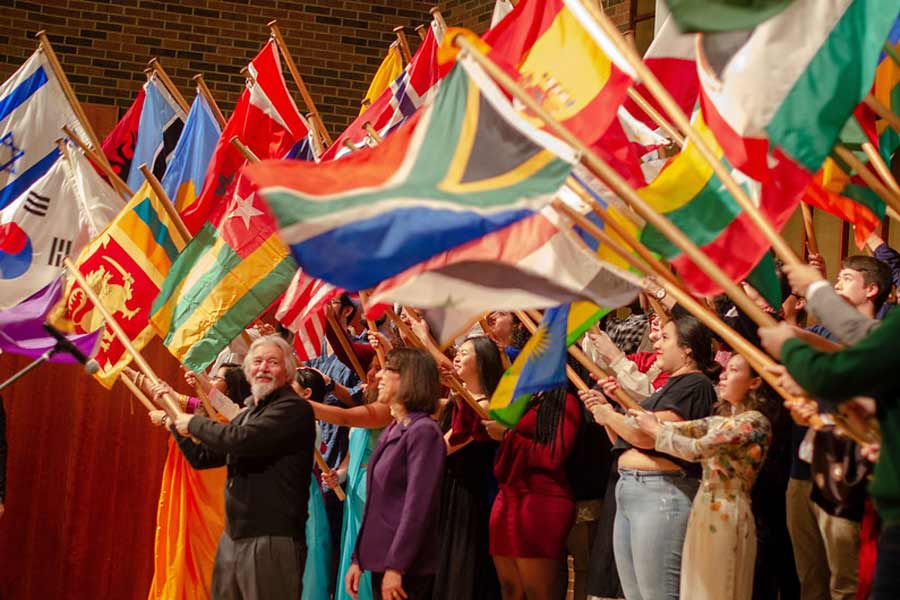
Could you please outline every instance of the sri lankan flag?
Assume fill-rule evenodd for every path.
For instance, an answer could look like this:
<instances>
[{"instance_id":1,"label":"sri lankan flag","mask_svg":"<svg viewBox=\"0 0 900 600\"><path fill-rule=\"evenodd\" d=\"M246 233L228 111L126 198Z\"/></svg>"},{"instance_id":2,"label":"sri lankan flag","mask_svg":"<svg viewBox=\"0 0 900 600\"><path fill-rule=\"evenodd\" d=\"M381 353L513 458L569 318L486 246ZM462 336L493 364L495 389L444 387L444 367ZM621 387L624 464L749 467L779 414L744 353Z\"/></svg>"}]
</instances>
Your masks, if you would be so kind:
<instances>
[{"instance_id":1,"label":"sri lankan flag","mask_svg":"<svg viewBox=\"0 0 900 600\"><path fill-rule=\"evenodd\" d=\"M339 161L317 164L288 161L265 161L249 166L245 172L271 207L281 233L304 272L347 290L366 289L426 259L516 222L548 203L570 173L576 155L568 146L520 118L504 95L477 66L464 57L444 80L435 100L375 148L358 151Z\"/></svg>"},{"instance_id":2,"label":"sri lankan flag","mask_svg":"<svg viewBox=\"0 0 900 600\"><path fill-rule=\"evenodd\" d=\"M287 289L296 268L287 248L279 239L271 218L265 213L261 202L242 178L218 229L208 222L188 244L172 266L152 307L151 322L171 353L191 370L200 371L213 363L219 352L263 312Z\"/></svg>"},{"instance_id":3,"label":"sri lankan flag","mask_svg":"<svg viewBox=\"0 0 900 600\"><path fill-rule=\"evenodd\" d=\"M567 385L566 360L568 346L576 342L582 334L609 311L587 301L558 306L547 310L539 326L509 369L505 372L491 398L488 413L494 419L510 428L515 427L533 395L539 392L561 388Z\"/></svg>"},{"instance_id":4,"label":"sri lankan flag","mask_svg":"<svg viewBox=\"0 0 900 600\"><path fill-rule=\"evenodd\" d=\"M179 233L159 199L145 183L106 229L82 251L76 263L79 270L138 350L144 347L155 333L149 322L151 303L158 293L173 263L188 242ZM71 281L67 287L64 303L64 314L61 325L77 333L93 332L104 325L104 319L77 282ZM102 368L96 377L107 388L111 387L121 371L132 358L107 324L98 353L94 356Z\"/></svg>"},{"instance_id":5,"label":"sri lankan flag","mask_svg":"<svg viewBox=\"0 0 900 600\"><path fill-rule=\"evenodd\" d=\"M746 278L768 250L769 244L717 177L693 144L689 143L670 161L650 184L638 190L639 195L657 211L663 214L719 265L734 282ZM773 157L771 168L772 178L763 185L727 165L734 176L777 230L781 229L796 208L809 179L808 175L791 161ZM648 224L640 234L643 243L672 262L691 289L698 294L711 296L722 291L663 234ZM724 153L704 121L702 113L697 111L693 123L720 159Z\"/></svg>"}]
</instances>

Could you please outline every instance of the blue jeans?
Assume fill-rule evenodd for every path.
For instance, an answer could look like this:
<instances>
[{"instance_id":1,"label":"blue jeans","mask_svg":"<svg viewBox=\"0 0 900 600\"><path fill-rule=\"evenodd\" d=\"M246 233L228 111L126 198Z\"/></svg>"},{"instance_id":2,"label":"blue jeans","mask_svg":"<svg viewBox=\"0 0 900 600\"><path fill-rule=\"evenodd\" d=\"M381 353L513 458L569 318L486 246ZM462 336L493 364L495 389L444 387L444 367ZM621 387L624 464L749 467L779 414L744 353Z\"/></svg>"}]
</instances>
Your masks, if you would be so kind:
<instances>
[{"instance_id":1,"label":"blue jeans","mask_svg":"<svg viewBox=\"0 0 900 600\"><path fill-rule=\"evenodd\" d=\"M879 536L876 569L871 596L872 600L895 600L900 597L900 572L897 567L900 563L900 524L892 524L884 528Z\"/></svg>"},{"instance_id":2,"label":"blue jeans","mask_svg":"<svg viewBox=\"0 0 900 600\"><path fill-rule=\"evenodd\" d=\"M693 499L699 486L699 479L686 476L681 472L640 471L620 468L620 477L616 489L617 508L614 525L613 540L616 565L626 600L678 600L679 592L682 549Z\"/></svg>"}]
</instances>

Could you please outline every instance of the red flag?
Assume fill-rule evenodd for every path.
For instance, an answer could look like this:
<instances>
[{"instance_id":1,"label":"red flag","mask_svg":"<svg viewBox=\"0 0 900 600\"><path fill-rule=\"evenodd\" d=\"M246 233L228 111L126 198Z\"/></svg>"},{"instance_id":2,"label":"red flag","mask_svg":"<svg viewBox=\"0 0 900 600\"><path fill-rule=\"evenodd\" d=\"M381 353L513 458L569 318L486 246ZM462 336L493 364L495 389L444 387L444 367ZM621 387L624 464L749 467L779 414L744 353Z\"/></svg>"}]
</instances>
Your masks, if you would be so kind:
<instances>
[{"instance_id":1,"label":"red flag","mask_svg":"<svg viewBox=\"0 0 900 600\"><path fill-rule=\"evenodd\" d=\"M298 358L302 361L307 361L319 355L325 328L325 311L327 303L341 292L339 288L307 275L300 269L296 273L276 313L276 318L286 327L295 333L294 344Z\"/></svg>"},{"instance_id":2,"label":"red flag","mask_svg":"<svg viewBox=\"0 0 900 600\"><path fill-rule=\"evenodd\" d=\"M133 157L140 117L145 97L145 91L143 85L132 104L118 123L102 142L102 151L109 161L115 173L123 180L127 179ZM105 175L97 169L99 173L106 179Z\"/></svg>"},{"instance_id":3,"label":"red flag","mask_svg":"<svg viewBox=\"0 0 900 600\"><path fill-rule=\"evenodd\" d=\"M243 92L233 113L223 131L212 157L204 184L196 200L182 210L181 216L190 232L195 235L207 220L215 222L219 219L231 200L240 171L247 161L237 148L230 142L235 135L260 159L281 158L287 154L294 144L308 134L308 130L286 88L275 43L270 40L248 66L254 82Z\"/></svg>"}]
</instances>

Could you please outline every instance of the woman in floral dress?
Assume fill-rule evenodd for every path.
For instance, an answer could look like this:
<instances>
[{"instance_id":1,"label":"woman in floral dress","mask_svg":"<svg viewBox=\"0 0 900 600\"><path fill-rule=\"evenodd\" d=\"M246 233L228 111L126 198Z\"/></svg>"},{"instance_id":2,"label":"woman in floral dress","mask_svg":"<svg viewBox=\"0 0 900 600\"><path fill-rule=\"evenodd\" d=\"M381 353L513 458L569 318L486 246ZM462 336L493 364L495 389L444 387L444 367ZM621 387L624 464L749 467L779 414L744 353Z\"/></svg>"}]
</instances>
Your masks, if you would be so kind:
<instances>
[{"instance_id":1,"label":"woman in floral dress","mask_svg":"<svg viewBox=\"0 0 900 600\"><path fill-rule=\"evenodd\" d=\"M659 422L651 412L630 411L643 431L655 438L655 449L687 460L703 462L703 477L692 507L682 555L680 594L682 600L752 599L756 536L750 493L771 442L771 425L764 413L766 399L760 392L762 382L743 357L734 355L721 375L715 415L702 419L680 422Z\"/></svg>"}]
</instances>

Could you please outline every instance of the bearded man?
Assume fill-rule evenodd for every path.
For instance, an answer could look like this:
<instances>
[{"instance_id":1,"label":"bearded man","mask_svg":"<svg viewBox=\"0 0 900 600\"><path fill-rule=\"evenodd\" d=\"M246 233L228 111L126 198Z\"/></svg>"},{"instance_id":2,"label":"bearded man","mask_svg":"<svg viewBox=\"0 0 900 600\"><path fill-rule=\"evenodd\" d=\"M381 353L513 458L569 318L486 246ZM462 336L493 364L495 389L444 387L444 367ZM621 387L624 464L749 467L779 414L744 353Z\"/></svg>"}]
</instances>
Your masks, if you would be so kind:
<instances>
[{"instance_id":1,"label":"bearded man","mask_svg":"<svg viewBox=\"0 0 900 600\"><path fill-rule=\"evenodd\" d=\"M300 598L306 553L305 526L315 439L314 415L308 402L297 395L290 386L296 371L296 362L289 344L277 336L267 336L254 340L242 365L252 391L252 402L229 423L222 424L202 416L180 414L173 423L178 445L189 463L197 470L227 465L228 474L225 492L226 526L217 548L212 581L212 598L217 599L265 599ZM154 393L158 395L169 389L163 383Z\"/></svg>"}]
</instances>

